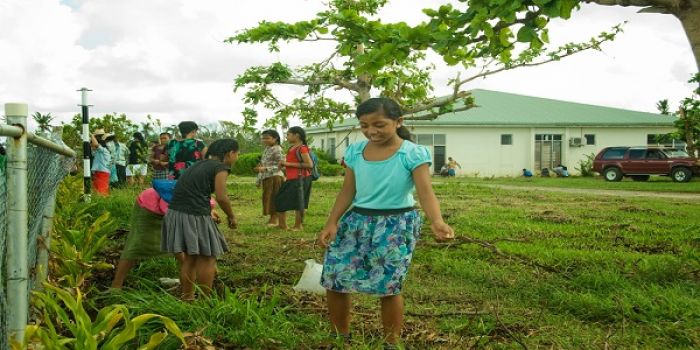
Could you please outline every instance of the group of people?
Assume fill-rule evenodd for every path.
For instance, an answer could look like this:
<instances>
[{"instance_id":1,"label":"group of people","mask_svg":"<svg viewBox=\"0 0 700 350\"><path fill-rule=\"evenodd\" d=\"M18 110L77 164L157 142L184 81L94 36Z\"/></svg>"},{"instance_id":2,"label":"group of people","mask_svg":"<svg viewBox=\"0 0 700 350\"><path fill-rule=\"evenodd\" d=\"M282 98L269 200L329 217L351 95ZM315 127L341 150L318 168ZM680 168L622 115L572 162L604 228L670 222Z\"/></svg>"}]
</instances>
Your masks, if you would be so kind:
<instances>
[{"instance_id":1,"label":"group of people","mask_svg":"<svg viewBox=\"0 0 700 350\"><path fill-rule=\"evenodd\" d=\"M567 167L559 163L556 167L552 168L551 172L552 172L559 177L569 177L570 175ZM528 169L522 169L522 175L525 177L532 177L533 175L532 171ZM548 177L550 176L550 172L549 168L543 168L540 173L542 177Z\"/></svg>"},{"instance_id":2,"label":"group of people","mask_svg":"<svg viewBox=\"0 0 700 350\"><path fill-rule=\"evenodd\" d=\"M437 240L447 240L454 237L454 231L442 218L439 203L432 189L429 169L432 157L428 148L411 142L409 130L404 126L400 105L388 98L372 98L359 105L356 112L362 132L367 140L351 144L346 151L344 161L346 167L343 184L327 220L317 239L319 244L326 248L321 283L327 290L327 299L332 336L344 340L351 339L350 326L351 293L372 294L380 298L382 320L387 348L396 348L403 322L403 301L401 294L416 244L420 236L423 220L416 207L413 192L417 192L421 207ZM149 188L139 195L133 208L132 225L113 283L113 288L121 288L128 271L139 259L163 255L174 255L180 267L181 298L186 301L195 299L195 283L206 293L210 292L216 273L216 258L228 251L226 241L216 225L223 221L233 230L239 226L227 193L226 181L231 165L237 160L240 150L234 139L218 139L207 148L188 131L186 121L179 125L183 139L170 141L163 152L168 156L168 168L175 181L170 195L164 190ZM293 229L302 230L304 209L308 207L312 181L310 176L313 162L303 128L291 127L285 136L290 146L284 156L279 135L274 129L262 132L262 141L266 147L256 168L259 185L262 189L263 215L269 216L268 225L283 228L287 228L285 212L293 209L297 213ZM227 219L222 220L214 209L216 203Z\"/></svg>"},{"instance_id":3,"label":"group of people","mask_svg":"<svg viewBox=\"0 0 700 350\"><path fill-rule=\"evenodd\" d=\"M148 172L149 158L148 145L142 133L136 132L132 134L133 139L127 144L120 142L114 133L107 133L102 129L97 129L91 136L92 159L91 164L92 186L96 193L105 196L109 194L109 188L123 187L124 185L137 183L142 185ZM169 134L165 133L161 135L161 142L165 137L169 141ZM151 160L152 166L156 169L157 165Z\"/></svg>"}]
</instances>

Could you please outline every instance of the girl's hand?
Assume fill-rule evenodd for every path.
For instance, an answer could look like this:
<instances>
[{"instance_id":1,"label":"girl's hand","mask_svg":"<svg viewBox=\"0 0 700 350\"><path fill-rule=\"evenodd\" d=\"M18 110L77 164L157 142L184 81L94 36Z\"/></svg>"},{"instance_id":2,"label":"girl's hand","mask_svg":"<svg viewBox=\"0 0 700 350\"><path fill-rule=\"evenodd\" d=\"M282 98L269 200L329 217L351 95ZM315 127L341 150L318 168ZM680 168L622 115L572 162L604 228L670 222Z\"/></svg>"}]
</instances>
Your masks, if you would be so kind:
<instances>
[{"instance_id":1,"label":"girl's hand","mask_svg":"<svg viewBox=\"0 0 700 350\"><path fill-rule=\"evenodd\" d=\"M214 222L218 224L221 223L221 219L217 212L214 210L211 211L211 216Z\"/></svg>"},{"instance_id":2,"label":"girl's hand","mask_svg":"<svg viewBox=\"0 0 700 350\"><path fill-rule=\"evenodd\" d=\"M264 171L264 167L262 166L258 166L254 168L255 171L259 173Z\"/></svg>"},{"instance_id":3,"label":"girl's hand","mask_svg":"<svg viewBox=\"0 0 700 350\"><path fill-rule=\"evenodd\" d=\"M237 222L235 216L236 215L233 215L228 217L228 227L231 229L236 229L237 227Z\"/></svg>"},{"instance_id":4,"label":"girl's hand","mask_svg":"<svg viewBox=\"0 0 700 350\"><path fill-rule=\"evenodd\" d=\"M335 239L337 232L338 228L337 224L327 224L320 232L317 239L317 243L322 247L327 248L330 243Z\"/></svg>"},{"instance_id":5,"label":"girl's hand","mask_svg":"<svg viewBox=\"0 0 700 350\"><path fill-rule=\"evenodd\" d=\"M281 160L278 165L280 166L278 167L285 167L287 163L285 162L287 161Z\"/></svg>"},{"instance_id":6,"label":"girl's hand","mask_svg":"<svg viewBox=\"0 0 700 350\"><path fill-rule=\"evenodd\" d=\"M431 223L431 228L435 236L436 241L441 242L450 240L454 238L454 230L447 224L443 221L438 221L440 222L435 222Z\"/></svg>"}]
</instances>

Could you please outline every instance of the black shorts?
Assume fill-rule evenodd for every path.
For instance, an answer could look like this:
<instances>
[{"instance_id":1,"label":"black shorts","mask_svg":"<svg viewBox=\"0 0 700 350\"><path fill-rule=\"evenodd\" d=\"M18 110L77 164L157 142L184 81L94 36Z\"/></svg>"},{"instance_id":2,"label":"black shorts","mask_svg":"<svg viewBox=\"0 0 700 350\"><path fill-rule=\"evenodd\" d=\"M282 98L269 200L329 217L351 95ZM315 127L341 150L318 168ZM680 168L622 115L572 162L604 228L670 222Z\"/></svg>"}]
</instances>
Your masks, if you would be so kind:
<instances>
[{"instance_id":1,"label":"black shorts","mask_svg":"<svg viewBox=\"0 0 700 350\"><path fill-rule=\"evenodd\" d=\"M283 212L291 210L298 210L307 209L311 192L311 186L312 180L310 176L290 180L286 180L282 185L274 199L276 212Z\"/></svg>"}]
</instances>

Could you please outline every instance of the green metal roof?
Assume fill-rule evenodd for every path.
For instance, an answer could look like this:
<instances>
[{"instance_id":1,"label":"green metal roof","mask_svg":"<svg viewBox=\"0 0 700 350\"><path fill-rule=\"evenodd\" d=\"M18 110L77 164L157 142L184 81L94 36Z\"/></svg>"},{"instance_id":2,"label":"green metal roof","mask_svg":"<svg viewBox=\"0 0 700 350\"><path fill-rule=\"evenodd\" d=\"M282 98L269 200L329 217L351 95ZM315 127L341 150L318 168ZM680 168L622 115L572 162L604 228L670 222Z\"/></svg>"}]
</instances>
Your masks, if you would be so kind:
<instances>
[{"instance_id":1,"label":"green metal roof","mask_svg":"<svg viewBox=\"0 0 700 350\"><path fill-rule=\"evenodd\" d=\"M650 126L673 127L674 117L659 114L556 100L481 89L471 90L477 107L454 113L444 114L433 120L429 121L420 120L414 121L407 121L407 125L424 126L537 126L543 127L554 126L613 126L617 127ZM356 126L358 122L354 117L335 124L332 129L338 130ZM327 125L308 128L307 132L317 133L328 130Z\"/></svg>"}]
</instances>

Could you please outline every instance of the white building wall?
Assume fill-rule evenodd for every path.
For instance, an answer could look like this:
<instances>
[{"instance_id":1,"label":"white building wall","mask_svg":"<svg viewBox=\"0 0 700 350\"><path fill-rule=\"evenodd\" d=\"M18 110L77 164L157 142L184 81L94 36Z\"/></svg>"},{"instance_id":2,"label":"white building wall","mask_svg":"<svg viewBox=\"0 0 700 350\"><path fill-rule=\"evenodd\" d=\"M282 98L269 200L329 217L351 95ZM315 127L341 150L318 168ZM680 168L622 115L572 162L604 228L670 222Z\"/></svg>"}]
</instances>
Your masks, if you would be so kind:
<instances>
[{"instance_id":1,"label":"white building wall","mask_svg":"<svg viewBox=\"0 0 700 350\"><path fill-rule=\"evenodd\" d=\"M603 147L618 146L646 146L647 134L663 134L673 132L673 127L553 127L548 128L530 127L480 127L476 126L462 127L438 127L417 126L410 128L413 134L446 134L446 157L452 157L463 166L456 171L459 176L520 176L523 168L534 170L535 160L535 134L562 134L562 164L566 166L572 174L578 174L577 168L580 161L590 154L597 154ZM351 131L347 130L314 134L310 134L313 138L312 147L321 148L321 139L327 150L330 137L336 138L336 158L341 160L345 151L344 137L348 137L350 143L366 140L359 129ZM501 145L501 134L512 134L512 145ZM579 147L569 146L569 140L573 137L581 137L583 145ZM585 134L595 134L595 145L586 145Z\"/></svg>"},{"instance_id":2,"label":"white building wall","mask_svg":"<svg viewBox=\"0 0 700 350\"><path fill-rule=\"evenodd\" d=\"M567 141L564 146L566 151L562 153L566 156L562 161L568 168L572 174L577 174L580 172L574 169L578 167L580 161L586 159L586 155L596 154L602 149L606 147L619 146L647 146L647 134L666 134L676 131L671 127L585 127L581 128L568 128L569 137L581 137L583 145L578 147L570 146L567 137ZM586 141L584 135L591 134L595 135L595 145L586 145Z\"/></svg>"}]
</instances>

